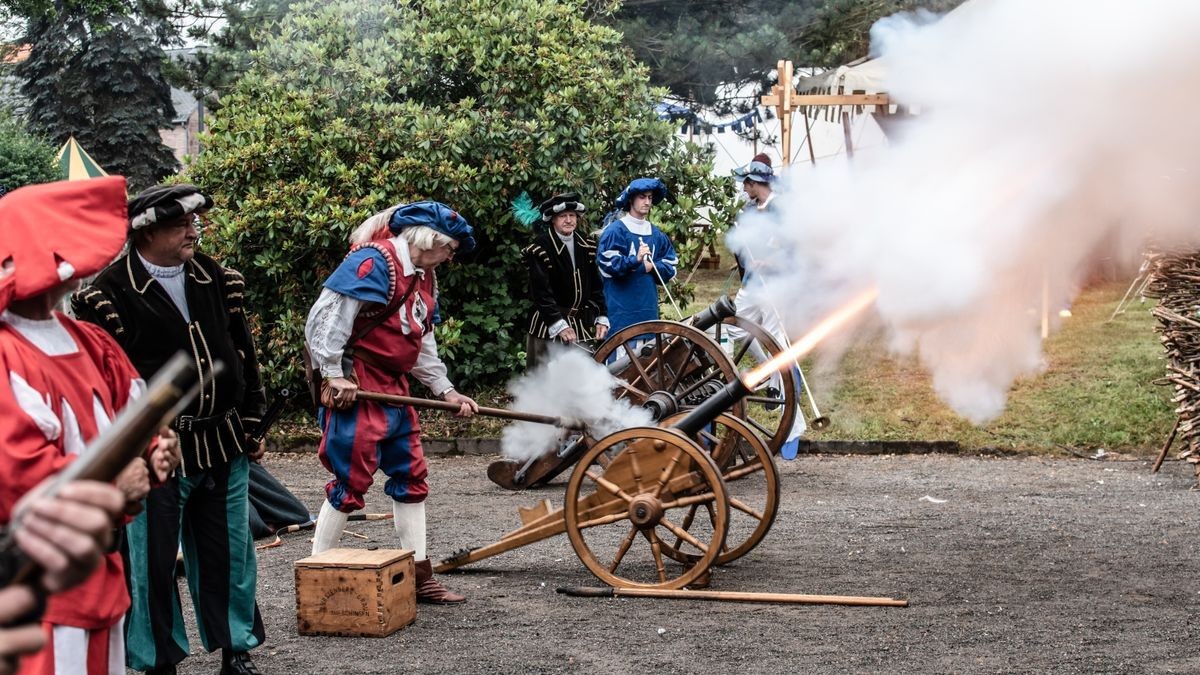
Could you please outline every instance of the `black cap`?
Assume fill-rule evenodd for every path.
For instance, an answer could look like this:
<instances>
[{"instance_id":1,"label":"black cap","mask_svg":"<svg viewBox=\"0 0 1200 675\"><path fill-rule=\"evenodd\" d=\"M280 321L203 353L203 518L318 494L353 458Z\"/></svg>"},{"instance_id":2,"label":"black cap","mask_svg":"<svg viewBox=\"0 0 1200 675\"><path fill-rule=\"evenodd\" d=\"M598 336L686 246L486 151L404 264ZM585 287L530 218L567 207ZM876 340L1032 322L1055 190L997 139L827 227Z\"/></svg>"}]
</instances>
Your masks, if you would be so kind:
<instances>
[{"instance_id":1,"label":"black cap","mask_svg":"<svg viewBox=\"0 0 1200 675\"><path fill-rule=\"evenodd\" d=\"M542 221L550 221L554 215L568 211L572 211L578 214L585 212L586 208L579 200L579 194L571 192L556 195L546 200L540 204L538 208L542 215Z\"/></svg>"},{"instance_id":2,"label":"black cap","mask_svg":"<svg viewBox=\"0 0 1200 675\"><path fill-rule=\"evenodd\" d=\"M129 201L128 208L131 229L136 230L171 221L188 214L207 211L213 207L213 201L211 197L202 193L198 187L190 184L154 186L145 190Z\"/></svg>"}]
</instances>

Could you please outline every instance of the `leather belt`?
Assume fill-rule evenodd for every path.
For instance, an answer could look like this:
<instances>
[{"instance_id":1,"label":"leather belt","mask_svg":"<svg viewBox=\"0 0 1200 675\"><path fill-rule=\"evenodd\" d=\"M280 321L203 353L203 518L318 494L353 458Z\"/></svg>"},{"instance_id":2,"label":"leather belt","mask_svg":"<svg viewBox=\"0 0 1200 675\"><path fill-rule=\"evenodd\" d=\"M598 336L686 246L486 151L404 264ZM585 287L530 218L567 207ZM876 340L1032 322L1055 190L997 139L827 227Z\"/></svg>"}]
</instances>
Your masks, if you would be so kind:
<instances>
[{"instance_id":1,"label":"leather belt","mask_svg":"<svg viewBox=\"0 0 1200 675\"><path fill-rule=\"evenodd\" d=\"M221 415L206 417L197 417L186 415L182 415L176 418L171 426L179 431L186 432L201 431L225 422L229 420L233 415L236 412L232 409Z\"/></svg>"}]
</instances>

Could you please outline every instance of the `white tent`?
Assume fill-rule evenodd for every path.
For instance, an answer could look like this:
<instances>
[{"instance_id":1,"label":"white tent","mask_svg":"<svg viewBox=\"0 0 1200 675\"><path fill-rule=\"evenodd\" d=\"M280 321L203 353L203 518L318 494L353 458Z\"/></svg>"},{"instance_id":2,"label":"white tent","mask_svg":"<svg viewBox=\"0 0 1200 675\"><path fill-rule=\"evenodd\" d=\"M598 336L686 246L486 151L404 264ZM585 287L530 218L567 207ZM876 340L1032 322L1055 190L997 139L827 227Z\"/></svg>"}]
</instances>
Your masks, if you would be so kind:
<instances>
[{"instance_id":1,"label":"white tent","mask_svg":"<svg viewBox=\"0 0 1200 675\"><path fill-rule=\"evenodd\" d=\"M863 58L831 70L811 76L799 78L796 83L796 91L801 94L862 93L870 94L886 93L886 81L890 66L886 57L872 59ZM940 30L954 31L957 24L971 16L981 8L997 0L967 0L960 5L937 20Z\"/></svg>"},{"instance_id":2,"label":"white tent","mask_svg":"<svg viewBox=\"0 0 1200 675\"><path fill-rule=\"evenodd\" d=\"M844 93L860 92L871 94L885 92L884 81L887 71L887 65L885 59L861 59L814 76L798 78L795 89L801 94L822 94L837 93L839 89Z\"/></svg>"}]
</instances>

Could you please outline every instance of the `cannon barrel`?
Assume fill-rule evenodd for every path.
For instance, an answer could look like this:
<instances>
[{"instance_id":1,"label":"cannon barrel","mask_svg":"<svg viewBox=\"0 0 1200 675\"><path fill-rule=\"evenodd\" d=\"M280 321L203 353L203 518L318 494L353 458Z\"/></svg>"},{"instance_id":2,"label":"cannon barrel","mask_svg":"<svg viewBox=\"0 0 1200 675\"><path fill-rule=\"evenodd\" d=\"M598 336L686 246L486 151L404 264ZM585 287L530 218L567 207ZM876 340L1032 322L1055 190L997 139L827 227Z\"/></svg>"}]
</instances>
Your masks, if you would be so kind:
<instances>
[{"instance_id":1,"label":"cannon barrel","mask_svg":"<svg viewBox=\"0 0 1200 675\"><path fill-rule=\"evenodd\" d=\"M701 331L705 331L725 319L736 315L737 310L735 301L727 296L721 296L708 307L694 315L690 320L690 324Z\"/></svg>"},{"instance_id":2,"label":"cannon barrel","mask_svg":"<svg viewBox=\"0 0 1200 675\"><path fill-rule=\"evenodd\" d=\"M752 392L739 378L729 383L692 410L682 419L672 427L688 436L692 436L711 423L721 414Z\"/></svg>"}]
</instances>

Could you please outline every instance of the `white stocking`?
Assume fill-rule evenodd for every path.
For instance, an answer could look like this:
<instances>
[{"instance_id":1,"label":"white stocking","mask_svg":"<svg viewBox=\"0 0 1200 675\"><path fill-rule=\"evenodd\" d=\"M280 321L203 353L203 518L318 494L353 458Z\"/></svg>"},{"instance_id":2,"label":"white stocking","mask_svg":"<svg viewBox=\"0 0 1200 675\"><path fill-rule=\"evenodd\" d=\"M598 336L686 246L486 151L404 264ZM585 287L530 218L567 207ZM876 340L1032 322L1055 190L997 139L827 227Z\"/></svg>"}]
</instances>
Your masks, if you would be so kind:
<instances>
[{"instance_id":1,"label":"white stocking","mask_svg":"<svg viewBox=\"0 0 1200 675\"><path fill-rule=\"evenodd\" d=\"M347 522L349 514L341 512L334 508L327 499L323 504L318 517L314 532L312 554L316 554L335 547L338 542Z\"/></svg>"},{"instance_id":2,"label":"white stocking","mask_svg":"<svg viewBox=\"0 0 1200 675\"><path fill-rule=\"evenodd\" d=\"M393 501L394 524L399 538L401 548L414 551L414 561L420 561L427 559L426 548L426 529L425 506L424 502L416 503L404 503L397 501Z\"/></svg>"}]
</instances>

